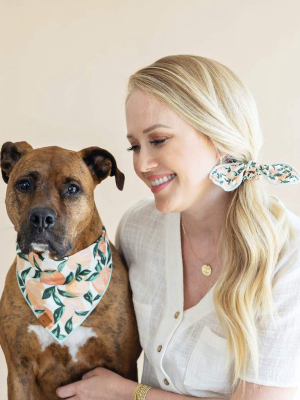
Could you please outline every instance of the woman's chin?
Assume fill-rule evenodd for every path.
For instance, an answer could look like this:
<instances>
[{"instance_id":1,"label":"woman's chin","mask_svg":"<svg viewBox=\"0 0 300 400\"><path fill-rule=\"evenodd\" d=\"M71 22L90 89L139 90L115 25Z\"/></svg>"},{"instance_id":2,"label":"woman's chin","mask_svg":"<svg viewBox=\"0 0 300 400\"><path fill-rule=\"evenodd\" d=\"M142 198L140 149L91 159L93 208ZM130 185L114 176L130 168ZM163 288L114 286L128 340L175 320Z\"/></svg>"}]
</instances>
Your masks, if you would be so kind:
<instances>
[{"instance_id":1,"label":"woman's chin","mask_svg":"<svg viewBox=\"0 0 300 400\"><path fill-rule=\"evenodd\" d=\"M155 198L155 205L157 210L163 213L178 212L177 208L171 203L169 201Z\"/></svg>"}]
</instances>

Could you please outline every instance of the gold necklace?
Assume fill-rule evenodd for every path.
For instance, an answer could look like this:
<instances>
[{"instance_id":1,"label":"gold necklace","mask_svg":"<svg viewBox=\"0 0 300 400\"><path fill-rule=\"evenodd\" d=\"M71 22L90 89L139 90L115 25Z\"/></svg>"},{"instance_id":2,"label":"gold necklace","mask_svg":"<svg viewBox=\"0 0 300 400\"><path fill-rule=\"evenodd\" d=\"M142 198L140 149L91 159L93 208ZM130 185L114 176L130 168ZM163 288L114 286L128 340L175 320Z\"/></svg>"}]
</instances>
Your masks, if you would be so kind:
<instances>
[{"instance_id":1,"label":"gold necklace","mask_svg":"<svg viewBox=\"0 0 300 400\"><path fill-rule=\"evenodd\" d=\"M181 220L181 225L183 229L183 231L186 237L190 247L196 258L200 261L202 265L201 270L204 275L207 276L211 275L212 270L211 266L207 264L203 264L202 262L198 257L193 250L189 240L183 224L182 217Z\"/></svg>"}]
</instances>

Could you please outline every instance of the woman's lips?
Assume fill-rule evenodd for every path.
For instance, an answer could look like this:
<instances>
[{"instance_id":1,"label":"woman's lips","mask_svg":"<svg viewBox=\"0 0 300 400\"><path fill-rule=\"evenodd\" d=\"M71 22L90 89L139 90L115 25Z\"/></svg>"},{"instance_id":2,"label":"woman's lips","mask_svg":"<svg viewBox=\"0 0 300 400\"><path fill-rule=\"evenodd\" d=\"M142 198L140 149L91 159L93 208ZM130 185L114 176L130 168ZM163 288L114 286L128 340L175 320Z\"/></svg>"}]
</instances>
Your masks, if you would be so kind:
<instances>
[{"instance_id":1,"label":"woman's lips","mask_svg":"<svg viewBox=\"0 0 300 400\"><path fill-rule=\"evenodd\" d=\"M175 179L177 175L175 177L157 186L151 186L151 190L153 193L157 193L161 191L167 186Z\"/></svg>"}]
</instances>

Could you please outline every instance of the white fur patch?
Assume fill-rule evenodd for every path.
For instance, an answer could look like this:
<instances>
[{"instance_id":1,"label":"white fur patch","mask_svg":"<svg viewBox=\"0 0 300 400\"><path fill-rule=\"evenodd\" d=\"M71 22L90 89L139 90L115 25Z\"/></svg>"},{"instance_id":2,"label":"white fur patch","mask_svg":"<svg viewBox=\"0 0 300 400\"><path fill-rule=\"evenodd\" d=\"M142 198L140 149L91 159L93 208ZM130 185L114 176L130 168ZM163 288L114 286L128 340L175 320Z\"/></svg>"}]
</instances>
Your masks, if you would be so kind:
<instances>
[{"instance_id":1,"label":"white fur patch","mask_svg":"<svg viewBox=\"0 0 300 400\"><path fill-rule=\"evenodd\" d=\"M73 361L77 362L76 354L79 348L83 346L87 342L89 338L93 337L97 337L97 335L92 328L88 327L79 327L66 338L61 344L52 337L52 335L47 332L42 326L38 325L28 325L28 332L33 332L36 334L39 341L42 347L42 351L44 351L46 347L53 343L56 343L61 346L67 346Z\"/></svg>"},{"instance_id":2,"label":"white fur patch","mask_svg":"<svg viewBox=\"0 0 300 400\"><path fill-rule=\"evenodd\" d=\"M34 251L44 251L48 250L48 244L32 243L31 244L31 245Z\"/></svg>"}]
</instances>

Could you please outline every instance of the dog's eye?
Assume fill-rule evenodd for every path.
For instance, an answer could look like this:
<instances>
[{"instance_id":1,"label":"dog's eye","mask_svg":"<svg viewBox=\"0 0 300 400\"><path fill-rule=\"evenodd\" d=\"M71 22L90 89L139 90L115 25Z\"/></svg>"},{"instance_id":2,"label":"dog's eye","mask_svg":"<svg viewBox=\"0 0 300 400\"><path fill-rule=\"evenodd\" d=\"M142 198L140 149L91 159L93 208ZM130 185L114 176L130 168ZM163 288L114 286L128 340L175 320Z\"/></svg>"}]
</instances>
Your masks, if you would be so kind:
<instances>
[{"instance_id":1,"label":"dog's eye","mask_svg":"<svg viewBox=\"0 0 300 400\"><path fill-rule=\"evenodd\" d=\"M27 180L22 180L17 183L17 187L23 191L28 191L31 187L31 185L29 181Z\"/></svg>"},{"instance_id":2,"label":"dog's eye","mask_svg":"<svg viewBox=\"0 0 300 400\"><path fill-rule=\"evenodd\" d=\"M68 187L67 192L69 194L75 194L79 192L80 190L80 189L77 185L73 184L72 184Z\"/></svg>"}]
</instances>

